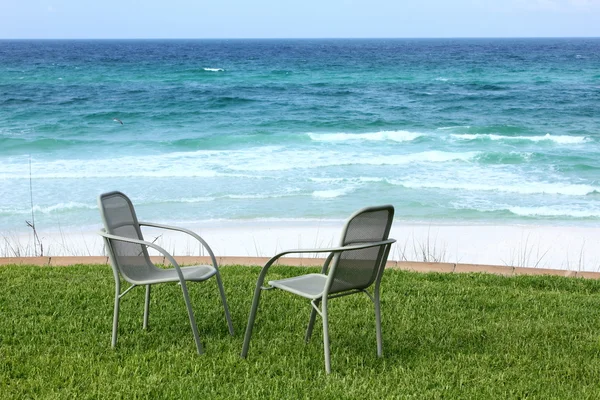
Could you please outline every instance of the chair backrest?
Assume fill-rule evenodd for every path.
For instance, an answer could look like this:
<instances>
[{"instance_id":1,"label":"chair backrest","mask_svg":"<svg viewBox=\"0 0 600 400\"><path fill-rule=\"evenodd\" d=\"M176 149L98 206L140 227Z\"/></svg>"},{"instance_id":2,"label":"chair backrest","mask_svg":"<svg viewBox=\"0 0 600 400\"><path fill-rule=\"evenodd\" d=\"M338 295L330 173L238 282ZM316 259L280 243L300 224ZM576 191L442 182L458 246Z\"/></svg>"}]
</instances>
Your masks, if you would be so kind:
<instances>
[{"instance_id":1,"label":"chair backrest","mask_svg":"<svg viewBox=\"0 0 600 400\"><path fill-rule=\"evenodd\" d=\"M335 258L330 270L331 285L327 293L334 293L354 289L364 289L370 286L380 274L380 270L385 267L389 250L389 247L384 245L363 249L342 252L336 263ZM370 207L359 210L350 217L343 229L340 246L363 244L387 240L390 232L395 208L389 204L384 206Z\"/></svg>"},{"instance_id":2,"label":"chair backrest","mask_svg":"<svg viewBox=\"0 0 600 400\"><path fill-rule=\"evenodd\" d=\"M136 214L132 203L126 195L120 192L115 191L102 194L98 197L98 204L106 233L127 238L143 240L142 234ZM150 269L157 268L151 263L146 246L112 239L105 238L105 242L113 268L117 268L126 280L134 280L142 278L148 273Z\"/></svg>"}]
</instances>

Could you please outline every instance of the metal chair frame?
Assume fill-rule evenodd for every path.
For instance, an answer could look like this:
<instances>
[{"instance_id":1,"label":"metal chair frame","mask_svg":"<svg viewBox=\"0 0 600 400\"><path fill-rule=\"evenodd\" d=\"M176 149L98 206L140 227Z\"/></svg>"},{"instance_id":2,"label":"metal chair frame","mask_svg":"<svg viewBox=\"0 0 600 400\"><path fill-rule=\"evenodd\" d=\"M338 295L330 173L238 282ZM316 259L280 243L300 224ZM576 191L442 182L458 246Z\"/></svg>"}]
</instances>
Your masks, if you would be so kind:
<instances>
[{"instance_id":1,"label":"metal chair frame","mask_svg":"<svg viewBox=\"0 0 600 400\"><path fill-rule=\"evenodd\" d=\"M198 354L202 354L203 350L194 314L192 308L186 281L204 281L215 275L230 335L234 335L234 331L222 281L218 268L216 257L204 239L192 231L187 229L168 225L138 221L131 201L122 192L109 192L99 196L98 201L105 226L107 226L106 220L101 202L103 197L113 195L122 196L129 206L137 226L136 230L141 234L141 226L177 231L188 234L200 242L211 258L212 266L200 266L180 267L174 257L157 244L143 240L110 234L104 229L98 232L103 238L111 263L115 284L115 296L111 346L115 348L117 343L119 310L121 298L138 286L146 286L143 321L143 329L148 329L151 285L172 282L178 282L181 287ZM167 279L153 279L133 278L124 271L119 262L119 258L112 247L112 241L135 244L155 249L164 256L173 268L166 271L175 271L176 277L171 277ZM187 279L185 275L201 271L205 273L199 278ZM132 285L121 293L121 277ZM144 254L147 263L152 267L158 269L151 262L145 249Z\"/></svg>"},{"instance_id":2,"label":"metal chair frame","mask_svg":"<svg viewBox=\"0 0 600 400\"><path fill-rule=\"evenodd\" d=\"M387 238L390 229L393 216L393 206L383 206L379 207L369 207L358 211L350 217L344 228L342 236L342 245L348 226L353 218L364 213L384 209L391 209L385 236L386 240L337 247L326 249L298 249L288 250L277 254L268 261L261 270L257 280L242 349L241 357L246 358L249 350L249 345L262 291L275 289L279 283L285 283L287 279L269 282L269 286L264 286L264 281L270 267L283 256L290 254L317 253L330 253L326 259L321 271L321 278L326 278L322 293L318 295L313 295L296 290L292 293L310 299L311 312L305 336L305 342L308 343L311 338L317 313L322 318L325 365L326 373L331 373L328 321L328 300L335 298L364 292L374 303L376 322L377 352L378 358L383 356L382 342L380 295L380 284L391 246L396 240ZM369 287L359 288L352 288L341 292L329 293L336 276L336 269L341 256L344 252L371 248L381 247L376 267L376 276L374 280L369 286L374 285L372 295L365 289Z\"/></svg>"}]
</instances>

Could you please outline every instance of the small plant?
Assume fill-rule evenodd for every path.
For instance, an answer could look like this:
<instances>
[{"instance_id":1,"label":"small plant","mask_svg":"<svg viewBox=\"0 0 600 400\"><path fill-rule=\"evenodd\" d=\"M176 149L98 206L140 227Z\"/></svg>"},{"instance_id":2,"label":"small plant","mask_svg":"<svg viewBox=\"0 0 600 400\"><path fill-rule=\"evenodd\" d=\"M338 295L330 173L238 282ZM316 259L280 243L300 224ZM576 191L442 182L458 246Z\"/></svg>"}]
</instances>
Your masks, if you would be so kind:
<instances>
[{"instance_id":1,"label":"small plant","mask_svg":"<svg viewBox=\"0 0 600 400\"><path fill-rule=\"evenodd\" d=\"M23 245L19 240L18 236L12 237L6 236L2 237L3 244L2 248L0 252L0 256L5 257L23 257L30 256L32 253L31 248L29 244Z\"/></svg>"},{"instance_id":2,"label":"small plant","mask_svg":"<svg viewBox=\"0 0 600 400\"><path fill-rule=\"evenodd\" d=\"M413 237L413 250L415 254L421 261L426 262L445 262L447 250L445 245L440 248L437 243L437 237L431 238L430 230L428 228L427 236L424 242L415 243L415 242Z\"/></svg>"},{"instance_id":3,"label":"small plant","mask_svg":"<svg viewBox=\"0 0 600 400\"><path fill-rule=\"evenodd\" d=\"M537 246L530 244L529 240L530 236L529 233L523 243L522 239L518 249L512 251L508 263L506 260L502 260L507 266L518 267L529 267L538 268L546 255L547 255L551 248L546 249L542 254L539 244ZM534 249L535 251L535 257L534 254Z\"/></svg>"},{"instance_id":4,"label":"small plant","mask_svg":"<svg viewBox=\"0 0 600 400\"><path fill-rule=\"evenodd\" d=\"M402 261L409 261L408 257L407 256L407 251L408 239L406 239L401 248L400 245L397 241L393 246L394 246L397 260Z\"/></svg>"},{"instance_id":5,"label":"small plant","mask_svg":"<svg viewBox=\"0 0 600 400\"><path fill-rule=\"evenodd\" d=\"M28 225L33 231L34 243L34 247L37 248L35 245L37 240L40 249L39 256L43 256L44 252L43 245L37 233L35 222L34 205L33 200L32 177L31 156L29 156L29 174L30 190L31 212L32 218L31 222L26 220L27 227ZM37 256L37 252L35 255Z\"/></svg>"}]
</instances>

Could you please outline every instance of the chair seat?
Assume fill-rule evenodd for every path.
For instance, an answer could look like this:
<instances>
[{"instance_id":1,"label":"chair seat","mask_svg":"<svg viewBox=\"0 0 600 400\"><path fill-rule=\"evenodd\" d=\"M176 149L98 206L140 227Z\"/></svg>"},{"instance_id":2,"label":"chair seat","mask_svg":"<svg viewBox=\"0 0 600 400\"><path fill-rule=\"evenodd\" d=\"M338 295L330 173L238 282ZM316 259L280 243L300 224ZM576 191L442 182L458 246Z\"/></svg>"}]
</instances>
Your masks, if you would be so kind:
<instances>
[{"instance_id":1,"label":"chair seat","mask_svg":"<svg viewBox=\"0 0 600 400\"><path fill-rule=\"evenodd\" d=\"M276 288L287 291L300 296L310 299L314 299L322 297L327 279L326 275L312 273L314 274L310 274L279 280L269 281L268 284Z\"/></svg>"},{"instance_id":2,"label":"chair seat","mask_svg":"<svg viewBox=\"0 0 600 400\"><path fill-rule=\"evenodd\" d=\"M140 285L170 282L179 282L178 274L174 268L167 269L153 268L144 273L144 279L140 279L135 283ZM215 275L217 271L213 266L209 265L195 265L197 266L181 267L181 271L186 281L204 281Z\"/></svg>"}]
</instances>

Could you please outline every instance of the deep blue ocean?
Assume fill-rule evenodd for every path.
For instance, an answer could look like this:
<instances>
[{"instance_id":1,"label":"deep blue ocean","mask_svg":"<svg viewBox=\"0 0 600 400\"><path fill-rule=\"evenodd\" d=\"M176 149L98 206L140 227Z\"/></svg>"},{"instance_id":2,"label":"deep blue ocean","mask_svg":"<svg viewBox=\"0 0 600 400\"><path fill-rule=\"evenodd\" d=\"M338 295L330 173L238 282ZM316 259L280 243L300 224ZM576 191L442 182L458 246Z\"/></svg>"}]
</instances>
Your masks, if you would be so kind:
<instances>
[{"instance_id":1,"label":"deep blue ocean","mask_svg":"<svg viewBox=\"0 0 600 400\"><path fill-rule=\"evenodd\" d=\"M222 219L341 219L364 205L393 203L398 220L431 223L514 223L596 225L600 222L600 39L413 39L341 40L254 40L0 41L0 231L26 231L32 207L38 227L100 226L95 197L103 191L120 190L128 194L145 220L188 222Z\"/></svg>"}]
</instances>

